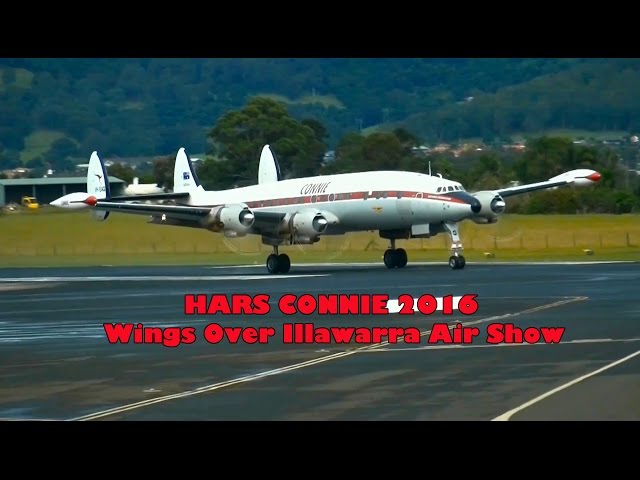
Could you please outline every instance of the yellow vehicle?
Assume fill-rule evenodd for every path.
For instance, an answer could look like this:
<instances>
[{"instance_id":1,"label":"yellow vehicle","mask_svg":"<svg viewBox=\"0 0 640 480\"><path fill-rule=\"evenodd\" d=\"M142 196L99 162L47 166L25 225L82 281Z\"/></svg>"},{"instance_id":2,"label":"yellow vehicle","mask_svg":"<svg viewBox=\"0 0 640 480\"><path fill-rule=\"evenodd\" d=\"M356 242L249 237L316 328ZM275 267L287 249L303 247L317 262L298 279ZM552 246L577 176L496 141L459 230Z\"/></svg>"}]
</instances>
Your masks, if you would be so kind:
<instances>
[{"instance_id":1,"label":"yellow vehicle","mask_svg":"<svg viewBox=\"0 0 640 480\"><path fill-rule=\"evenodd\" d=\"M21 203L23 207L25 207L29 209L38 209L39 205L36 198L35 197L23 196L22 199Z\"/></svg>"}]
</instances>

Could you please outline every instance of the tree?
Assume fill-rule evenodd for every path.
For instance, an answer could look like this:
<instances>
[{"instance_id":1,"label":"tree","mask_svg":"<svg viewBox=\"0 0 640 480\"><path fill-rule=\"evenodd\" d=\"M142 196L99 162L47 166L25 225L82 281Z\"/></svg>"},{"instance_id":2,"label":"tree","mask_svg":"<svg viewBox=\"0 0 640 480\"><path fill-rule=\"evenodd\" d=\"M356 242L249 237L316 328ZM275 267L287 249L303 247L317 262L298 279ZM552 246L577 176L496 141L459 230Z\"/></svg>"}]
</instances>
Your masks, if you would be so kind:
<instances>
[{"instance_id":1,"label":"tree","mask_svg":"<svg viewBox=\"0 0 640 480\"><path fill-rule=\"evenodd\" d=\"M73 168L73 163L71 159L79 156L77 144L73 141L66 137L63 137L52 143L50 148L45 155L46 161L52 168L61 171L69 170Z\"/></svg>"},{"instance_id":2,"label":"tree","mask_svg":"<svg viewBox=\"0 0 640 480\"><path fill-rule=\"evenodd\" d=\"M124 163L115 163L108 167L107 166L108 174L112 176L119 178L129 184L133 183L133 179L136 175L136 171L129 165Z\"/></svg>"},{"instance_id":3,"label":"tree","mask_svg":"<svg viewBox=\"0 0 640 480\"><path fill-rule=\"evenodd\" d=\"M242 172L242 176L253 179L257 177L259 152L265 144L270 144L277 154L281 169L285 178L312 175L319 170L326 147L316 134L322 130L319 125L309 121L305 124L299 122L289 115L283 103L261 97L255 97L250 100L242 110L230 112L220 118L208 135L211 148L210 155L216 155L224 161L229 161L230 165L224 167L236 172Z\"/></svg>"},{"instance_id":4,"label":"tree","mask_svg":"<svg viewBox=\"0 0 640 480\"><path fill-rule=\"evenodd\" d=\"M420 146L421 140L415 135L402 126L393 130L393 133L398 139L404 148L410 150L414 147Z\"/></svg>"},{"instance_id":5,"label":"tree","mask_svg":"<svg viewBox=\"0 0 640 480\"><path fill-rule=\"evenodd\" d=\"M168 156L155 160L153 164L153 174L156 182L160 188L164 188L165 190L169 190L173 188L173 178L175 162L175 156Z\"/></svg>"},{"instance_id":6,"label":"tree","mask_svg":"<svg viewBox=\"0 0 640 480\"><path fill-rule=\"evenodd\" d=\"M374 133L365 137L362 151L363 155L361 164L357 166L358 170L398 170L401 160L407 153L397 136L392 133Z\"/></svg>"},{"instance_id":7,"label":"tree","mask_svg":"<svg viewBox=\"0 0 640 480\"><path fill-rule=\"evenodd\" d=\"M317 140L324 143L328 139L329 135L327 128L318 120L311 118L306 118L301 121L301 124L305 125L311 128L314 132L315 136Z\"/></svg>"},{"instance_id":8,"label":"tree","mask_svg":"<svg viewBox=\"0 0 640 480\"><path fill-rule=\"evenodd\" d=\"M331 174L342 173L348 173L357 171L359 165L362 165L364 138L361 134L355 132L351 132L342 137L339 141L335 151L335 161L327 165L323 168L323 173Z\"/></svg>"}]
</instances>

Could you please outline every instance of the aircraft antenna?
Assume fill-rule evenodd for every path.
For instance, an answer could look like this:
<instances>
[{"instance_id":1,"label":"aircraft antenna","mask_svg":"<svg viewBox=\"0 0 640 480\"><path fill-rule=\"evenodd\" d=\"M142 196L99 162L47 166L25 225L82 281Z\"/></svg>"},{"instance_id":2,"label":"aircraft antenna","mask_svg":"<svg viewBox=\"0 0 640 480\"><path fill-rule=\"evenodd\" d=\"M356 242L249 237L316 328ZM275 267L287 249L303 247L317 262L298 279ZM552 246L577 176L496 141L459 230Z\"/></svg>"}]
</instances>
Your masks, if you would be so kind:
<instances>
[{"instance_id":1,"label":"aircraft antenna","mask_svg":"<svg viewBox=\"0 0 640 480\"><path fill-rule=\"evenodd\" d=\"M429 159L429 176L433 175L432 174L431 169L431 162Z\"/></svg>"}]
</instances>

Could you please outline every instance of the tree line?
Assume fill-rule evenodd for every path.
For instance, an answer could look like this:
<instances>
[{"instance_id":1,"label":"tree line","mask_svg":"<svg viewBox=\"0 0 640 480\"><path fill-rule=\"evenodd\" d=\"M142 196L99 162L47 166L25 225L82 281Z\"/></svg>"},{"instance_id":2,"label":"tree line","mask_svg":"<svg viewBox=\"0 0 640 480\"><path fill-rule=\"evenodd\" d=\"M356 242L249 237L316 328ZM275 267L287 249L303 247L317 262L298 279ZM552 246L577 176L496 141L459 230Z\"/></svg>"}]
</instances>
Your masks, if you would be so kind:
<instances>
[{"instance_id":1,"label":"tree line","mask_svg":"<svg viewBox=\"0 0 640 480\"><path fill-rule=\"evenodd\" d=\"M629 170L617 150L607 146L591 146L575 144L571 138L545 136L528 139L524 153L499 150L468 151L456 156L451 152L417 155L414 147L422 145L422 139L404 128L366 135L350 132L339 139L335 151L335 161L323 162L327 146L327 130L317 119L296 120L288 113L285 105L270 99L257 97L250 100L244 108L223 115L207 133L208 152L204 162L198 168L198 175L205 188L218 190L256 184L260 151L265 144L270 144L275 152L285 178L376 170L404 170L425 173L430 171L461 182L469 192L504 187L511 182L530 183L545 180L566 171L581 168L595 169L602 174L601 182L595 188L581 189L566 188L532 193L509 199L508 208L510 213L627 213L640 211L640 176ZM175 155L157 160L147 181L153 180L171 189ZM110 169L110 174L118 176L133 174ZM638 159L638 149L631 154Z\"/></svg>"}]
</instances>

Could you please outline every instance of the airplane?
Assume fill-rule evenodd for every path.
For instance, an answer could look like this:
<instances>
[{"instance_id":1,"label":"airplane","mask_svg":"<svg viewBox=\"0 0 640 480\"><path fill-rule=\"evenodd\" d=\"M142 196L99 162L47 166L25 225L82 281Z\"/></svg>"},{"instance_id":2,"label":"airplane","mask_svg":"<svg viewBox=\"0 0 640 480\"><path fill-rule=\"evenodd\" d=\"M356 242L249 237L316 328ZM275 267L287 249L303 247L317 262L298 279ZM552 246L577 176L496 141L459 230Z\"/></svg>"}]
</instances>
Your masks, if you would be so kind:
<instances>
[{"instance_id":1,"label":"airplane","mask_svg":"<svg viewBox=\"0 0 640 480\"><path fill-rule=\"evenodd\" d=\"M283 180L278 162L269 144L262 148L257 185L218 191L206 191L201 184L185 147L178 150L174 170L174 193L112 197L104 164L95 150L90 158L87 180L87 192L71 193L52 202L52 206L74 209L90 208L94 217L101 221L106 220L111 212L150 215L149 223L206 229L233 238L260 234L263 243L274 248L265 263L270 274L288 273L291 266L289 255L279 252L279 247L288 245L315 244L322 236L337 235L360 231L378 231L380 237L390 241L383 257L384 265L389 269L405 267L408 261L406 249L396 247L397 239L428 238L446 232L452 240L449 265L453 270L463 269L466 265L458 224L466 219L482 225L496 223L506 208L505 198L529 192L563 186L587 187L597 184L601 178L601 173L590 169L571 170L542 182L470 193L458 182L435 175L403 171L369 171ZM176 205L129 203L133 201L171 199L175 200Z\"/></svg>"},{"instance_id":2,"label":"airplane","mask_svg":"<svg viewBox=\"0 0 640 480\"><path fill-rule=\"evenodd\" d=\"M125 195L145 195L159 193L165 192L163 188L158 187L157 183L149 184L145 184L139 183L139 177L134 177L132 183L128 185L124 190Z\"/></svg>"}]
</instances>

